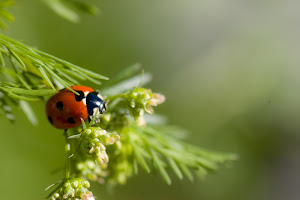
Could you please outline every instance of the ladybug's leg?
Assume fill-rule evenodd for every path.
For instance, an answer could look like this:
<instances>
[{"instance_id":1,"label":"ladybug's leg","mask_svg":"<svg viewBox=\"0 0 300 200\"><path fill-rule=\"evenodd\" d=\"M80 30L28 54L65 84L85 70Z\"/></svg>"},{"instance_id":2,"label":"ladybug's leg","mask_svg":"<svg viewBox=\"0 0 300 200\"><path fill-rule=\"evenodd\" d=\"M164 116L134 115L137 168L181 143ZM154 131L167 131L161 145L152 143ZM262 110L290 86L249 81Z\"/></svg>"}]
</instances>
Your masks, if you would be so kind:
<instances>
[{"instance_id":1,"label":"ladybug's leg","mask_svg":"<svg viewBox=\"0 0 300 200\"><path fill-rule=\"evenodd\" d=\"M63 134L65 138L66 142L69 142L67 141L68 139L68 135L67 130L69 129L64 129L64 133Z\"/></svg>"}]
</instances>

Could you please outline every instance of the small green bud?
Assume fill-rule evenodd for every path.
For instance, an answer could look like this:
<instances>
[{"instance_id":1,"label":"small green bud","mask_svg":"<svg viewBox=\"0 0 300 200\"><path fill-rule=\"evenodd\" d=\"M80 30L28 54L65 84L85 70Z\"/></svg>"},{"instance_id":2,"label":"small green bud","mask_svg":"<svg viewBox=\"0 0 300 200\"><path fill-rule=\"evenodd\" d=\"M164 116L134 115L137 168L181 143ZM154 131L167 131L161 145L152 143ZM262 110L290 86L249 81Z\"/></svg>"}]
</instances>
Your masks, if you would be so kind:
<instances>
[{"instance_id":1,"label":"small green bud","mask_svg":"<svg viewBox=\"0 0 300 200\"><path fill-rule=\"evenodd\" d=\"M86 129L83 133L83 134L88 135L92 133L92 130L90 129Z\"/></svg>"},{"instance_id":2,"label":"small green bud","mask_svg":"<svg viewBox=\"0 0 300 200\"><path fill-rule=\"evenodd\" d=\"M108 163L109 162L109 158L107 154L104 154L104 159L105 163Z\"/></svg>"},{"instance_id":3,"label":"small green bud","mask_svg":"<svg viewBox=\"0 0 300 200\"><path fill-rule=\"evenodd\" d=\"M77 188L79 184L78 181L75 181L71 183L71 184L73 188Z\"/></svg>"},{"instance_id":4,"label":"small green bud","mask_svg":"<svg viewBox=\"0 0 300 200\"><path fill-rule=\"evenodd\" d=\"M90 155L91 154L95 152L95 148L93 146L89 151Z\"/></svg>"},{"instance_id":5,"label":"small green bud","mask_svg":"<svg viewBox=\"0 0 300 200\"><path fill-rule=\"evenodd\" d=\"M120 136L118 134L115 134L111 136L113 137L115 141L119 141L120 140Z\"/></svg>"},{"instance_id":6,"label":"small green bud","mask_svg":"<svg viewBox=\"0 0 300 200\"><path fill-rule=\"evenodd\" d=\"M67 188L65 187L70 187L70 185L69 181L68 181L64 183L64 187Z\"/></svg>"},{"instance_id":7,"label":"small green bud","mask_svg":"<svg viewBox=\"0 0 300 200\"><path fill-rule=\"evenodd\" d=\"M99 131L96 131L96 130L92 132L92 137L94 137L95 138L100 136Z\"/></svg>"},{"instance_id":8,"label":"small green bud","mask_svg":"<svg viewBox=\"0 0 300 200\"><path fill-rule=\"evenodd\" d=\"M89 188L90 186L90 185L89 181L84 181L83 187L84 185L85 188Z\"/></svg>"},{"instance_id":9,"label":"small green bud","mask_svg":"<svg viewBox=\"0 0 300 200\"><path fill-rule=\"evenodd\" d=\"M101 166L103 164L103 160L99 157L98 157L95 159L98 165Z\"/></svg>"},{"instance_id":10,"label":"small green bud","mask_svg":"<svg viewBox=\"0 0 300 200\"><path fill-rule=\"evenodd\" d=\"M92 192L88 191L89 186L90 188L90 184L89 182L82 179L75 178L73 179L69 179L58 189L57 190L51 197L51 199L55 200L59 200L68 199L72 200L76 199L81 200L94 200L94 198Z\"/></svg>"},{"instance_id":11,"label":"small green bud","mask_svg":"<svg viewBox=\"0 0 300 200\"><path fill-rule=\"evenodd\" d=\"M58 198L60 195L58 193L54 193L53 196L54 198Z\"/></svg>"},{"instance_id":12,"label":"small green bud","mask_svg":"<svg viewBox=\"0 0 300 200\"><path fill-rule=\"evenodd\" d=\"M110 144L114 144L115 141L114 138L110 137L106 139L106 143Z\"/></svg>"},{"instance_id":13,"label":"small green bud","mask_svg":"<svg viewBox=\"0 0 300 200\"><path fill-rule=\"evenodd\" d=\"M106 149L106 147L101 143L99 143L100 149L103 151L107 150Z\"/></svg>"}]
</instances>

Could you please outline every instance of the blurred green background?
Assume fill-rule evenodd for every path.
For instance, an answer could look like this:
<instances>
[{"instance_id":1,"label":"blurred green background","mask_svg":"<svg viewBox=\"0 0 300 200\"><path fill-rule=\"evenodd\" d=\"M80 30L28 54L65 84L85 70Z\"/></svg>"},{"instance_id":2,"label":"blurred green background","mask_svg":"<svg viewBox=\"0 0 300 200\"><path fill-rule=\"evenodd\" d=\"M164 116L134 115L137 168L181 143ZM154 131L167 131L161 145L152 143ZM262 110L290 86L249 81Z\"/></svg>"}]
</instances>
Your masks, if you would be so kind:
<instances>
[{"instance_id":1,"label":"blurred green background","mask_svg":"<svg viewBox=\"0 0 300 200\"><path fill-rule=\"evenodd\" d=\"M197 180L192 183L186 180L180 181L173 175L173 186L168 186L158 177L144 173L129 180L127 185L118 187L112 192L106 191L102 185L92 184L92 190L99 199L117 200L122 199L164 200L168 199L179 200L183 199L196 200L261 200L277 200L284 199L295 200L300 198L300 156L299 133L300 127L299 62L300 2L296 0L283 1L211 0L198 1L194 0L109 0L97 1L102 12L99 17L83 16L79 24L73 24L59 17L39 1L33 0L16 0L16 5L10 9L16 18L16 22L9 25L6 34L27 44L107 76L111 76L127 66L137 62L142 63L144 69L154 75L154 81L147 86L166 95L167 101L155 110L169 117L169 123L184 127L191 132L189 142L206 148L227 152L237 152L241 158L229 166L222 166L218 172L208 175L205 180ZM51 175L51 171L62 166L64 161L64 140L60 131L50 126L44 115L44 102L33 104L41 122L35 127L30 124L20 110L17 110L17 123L11 124L2 117L0 149L2 160L0 167L1 175L1 199L44 199L47 194L44 189L61 178L61 173Z\"/></svg>"}]
</instances>

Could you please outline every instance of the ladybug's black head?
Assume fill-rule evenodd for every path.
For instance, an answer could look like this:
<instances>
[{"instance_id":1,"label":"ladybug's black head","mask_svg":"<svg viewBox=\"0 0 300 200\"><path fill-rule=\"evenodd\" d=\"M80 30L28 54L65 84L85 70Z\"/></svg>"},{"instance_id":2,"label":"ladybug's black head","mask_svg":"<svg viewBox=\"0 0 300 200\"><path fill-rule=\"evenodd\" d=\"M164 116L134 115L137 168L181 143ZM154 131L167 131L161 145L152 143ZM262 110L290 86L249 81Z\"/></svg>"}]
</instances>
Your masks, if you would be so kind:
<instances>
[{"instance_id":1,"label":"ladybug's black head","mask_svg":"<svg viewBox=\"0 0 300 200\"><path fill-rule=\"evenodd\" d=\"M103 114L106 110L105 102L97 95L100 95L96 92L92 92L88 94L86 98L86 103L89 116L93 116L93 112L95 108L98 108L101 114Z\"/></svg>"}]
</instances>

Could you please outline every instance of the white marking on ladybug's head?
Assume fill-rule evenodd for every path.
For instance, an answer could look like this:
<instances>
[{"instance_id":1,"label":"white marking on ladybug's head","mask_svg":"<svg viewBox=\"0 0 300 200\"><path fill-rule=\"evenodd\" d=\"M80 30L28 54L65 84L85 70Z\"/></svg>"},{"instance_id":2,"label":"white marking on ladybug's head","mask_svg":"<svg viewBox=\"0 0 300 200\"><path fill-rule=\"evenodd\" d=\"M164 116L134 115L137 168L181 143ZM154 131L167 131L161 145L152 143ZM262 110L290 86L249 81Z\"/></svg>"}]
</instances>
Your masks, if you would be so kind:
<instances>
[{"instance_id":1,"label":"white marking on ladybug's head","mask_svg":"<svg viewBox=\"0 0 300 200\"><path fill-rule=\"evenodd\" d=\"M83 98L82 101L85 106L87 105L86 102L86 98Z\"/></svg>"},{"instance_id":2,"label":"white marking on ladybug's head","mask_svg":"<svg viewBox=\"0 0 300 200\"><path fill-rule=\"evenodd\" d=\"M84 93L85 97L91 92L87 91L85 92Z\"/></svg>"},{"instance_id":3,"label":"white marking on ladybug's head","mask_svg":"<svg viewBox=\"0 0 300 200\"><path fill-rule=\"evenodd\" d=\"M98 102L97 100L96 104L97 106L102 108L102 105L99 100Z\"/></svg>"}]
</instances>

